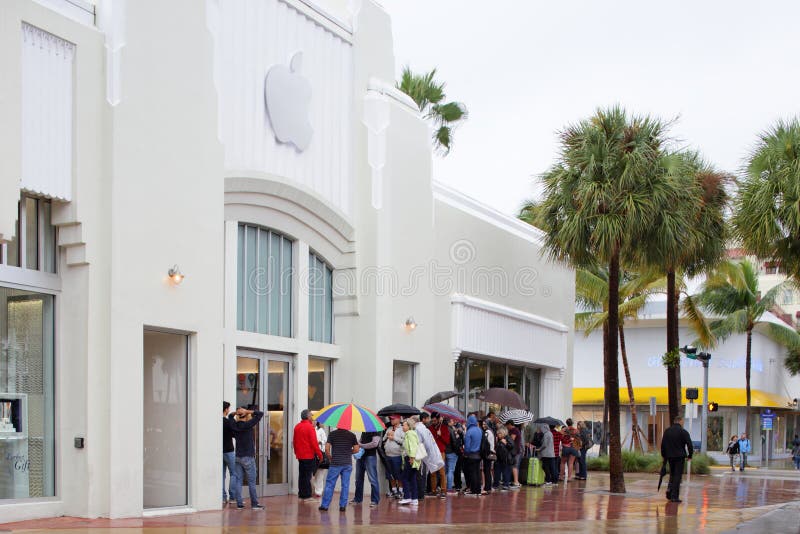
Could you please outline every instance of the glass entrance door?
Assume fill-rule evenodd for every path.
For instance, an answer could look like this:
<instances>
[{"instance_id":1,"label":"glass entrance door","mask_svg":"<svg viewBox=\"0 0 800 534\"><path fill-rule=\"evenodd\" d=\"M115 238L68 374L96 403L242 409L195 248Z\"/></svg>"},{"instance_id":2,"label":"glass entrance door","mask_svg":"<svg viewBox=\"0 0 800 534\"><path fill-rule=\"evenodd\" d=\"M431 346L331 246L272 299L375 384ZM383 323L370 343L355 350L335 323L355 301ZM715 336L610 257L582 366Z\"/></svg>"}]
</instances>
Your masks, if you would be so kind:
<instances>
[{"instance_id":1,"label":"glass entrance door","mask_svg":"<svg viewBox=\"0 0 800 534\"><path fill-rule=\"evenodd\" d=\"M288 413L289 407L290 359L286 356L246 351L240 351L237 360L237 406L244 406L252 409L264 411L262 422L254 429L254 437L256 448L257 484L261 496L282 495L289 493L288 439L289 429Z\"/></svg>"}]
</instances>

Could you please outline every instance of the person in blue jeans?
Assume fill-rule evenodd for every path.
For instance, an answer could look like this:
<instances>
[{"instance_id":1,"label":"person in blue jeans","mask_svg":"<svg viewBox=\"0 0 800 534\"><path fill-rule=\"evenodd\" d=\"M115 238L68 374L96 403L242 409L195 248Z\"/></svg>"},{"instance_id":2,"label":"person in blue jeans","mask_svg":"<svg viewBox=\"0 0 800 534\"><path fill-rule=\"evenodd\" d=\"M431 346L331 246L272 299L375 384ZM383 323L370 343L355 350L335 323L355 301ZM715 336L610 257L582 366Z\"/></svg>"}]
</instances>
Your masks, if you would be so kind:
<instances>
[{"instance_id":1,"label":"person in blue jeans","mask_svg":"<svg viewBox=\"0 0 800 534\"><path fill-rule=\"evenodd\" d=\"M371 507L377 507L380 501L380 490L377 472L377 448L380 443L381 435L379 432L362 432L359 442L360 448L364 450L363 456L356 461L356 471L355 494L351 504L360 504L363 500L364 480L365 472L368 477L371 487Z\"/></svg>"},{"instance_id":2,"label":"person in blue jeans","mask_svg":"<svg viewBox=\"0 0 800 534\"><path fill-rule=\"evenodd\" d=\"M227 504L229 495L231 500L235 500L233 484L235 468L235 450L233 442L233 429L228 417L230 410L230 403L223 400L223 463L222 467L223 471L222 484L222 503L224 507ZM229 476L228 492L226 491L226 469Z\"/></svg>"},{"instance_id":3,"label":"person in blue jeans","mask_svg":"<svg viewBox=\"0 0 800 534\"><path fill-rule=\"evenodd\" d=\"M337 479L341 476L341 491L339 501L339 510L343 512L346 508L349 490L350 477L352 472L352 455L358 452L360 448L355 435L348 430L338 428L329 434L326 446L326 454L329 458L330 465L327 476L322 500L319 511L327 511L332 500Z\"/></svg>"},{"instance_id":4,"label":"person in blue jeans","mask_svg":"<svg viewBox=\"0 0 800 534\"><path fill-rule=\"evenodd\" d=\"M233 431L233 436L236 442L235 453L235 477L232 477L231 488L239 510L244 509L242 490L242 486L246 475L249 489L251 509L256 510L264 510L263 506L259 504L256 483L257 475L255 457L254 434L253 430L263 416L263 412L239 407L234 415L230 413L229 418Z\"/></svg>"},{"instance_id":5,"label":"person in blue jeans","mask_svg":"<svg viewBox=\"0 0 800 534\"><path fill-rule=\"evenodd\" d=\"M752 447L751 442L747 437L747 433L742 433L739 441L740 465L740 471L744 471L747 464L747 454L751 453Z\"/></svg>"},{"instance_id":6,"label":"person in blue jeans","mask_svg":"<svg viewBox=\"0 0 800 534\"><path fill-rule=\"evenodd\" d=\"M451 419L445 419L449 433L450 439L445 448L446 474L446 483L448 492L454 492L454 478L455 468L458 461L462 440L455 426L455 421Z\"/></svg>"}]
</instances>

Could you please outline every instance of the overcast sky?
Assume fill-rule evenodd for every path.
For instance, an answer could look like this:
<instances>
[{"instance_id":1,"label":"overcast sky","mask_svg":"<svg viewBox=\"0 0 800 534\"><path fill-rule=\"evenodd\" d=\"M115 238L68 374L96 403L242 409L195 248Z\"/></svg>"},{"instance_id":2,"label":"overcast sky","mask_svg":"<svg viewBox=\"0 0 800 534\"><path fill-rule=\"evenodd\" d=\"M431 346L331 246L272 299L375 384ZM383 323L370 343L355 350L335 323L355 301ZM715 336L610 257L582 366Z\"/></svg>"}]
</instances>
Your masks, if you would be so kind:
<instances>
[{"instance_id":1,"label":"overcast sky","mask_svg":"<svg viewBox=\"0 0 800 534\"><path fill-rule=\"evenodd\" d=\"M450 98L466 103L471 116L455 133L453 150L446 158L434 157L434 177L508 214L514 214L522 200L534 193L534 179L556 159L556 132L565 125L591 114L595 108L620 103L633 112L654 114L666 118L679 118L671 132L686 145L700 149L709 160L723 170L737 171L759 133L777 119L795 116L800 98L800 2L708 1L653 2L596 0L549 2L534 0L380 0L392 17L397 72L408 63L416 72L436 68Z\"/></svg>"}]
</instances>

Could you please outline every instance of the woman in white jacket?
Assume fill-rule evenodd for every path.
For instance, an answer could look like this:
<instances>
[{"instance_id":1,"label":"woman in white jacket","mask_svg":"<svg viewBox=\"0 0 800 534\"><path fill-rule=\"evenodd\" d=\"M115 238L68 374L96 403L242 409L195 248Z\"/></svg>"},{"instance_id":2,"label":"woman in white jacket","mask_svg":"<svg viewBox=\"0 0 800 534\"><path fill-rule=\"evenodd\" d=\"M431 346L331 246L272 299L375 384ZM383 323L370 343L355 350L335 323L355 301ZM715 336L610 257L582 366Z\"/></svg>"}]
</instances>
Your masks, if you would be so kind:
<instances>
[{"instance_id":1,"label":"woman in white jacket","mask_svg":"<svg viewBox=\"0 0 800 534\"><path fill-rule=\"evenodd\" d=\"M328 471L327 468L318 467L314 476L314 492L316 497L321 499L323 492ZM325 451L325 446L327 442L327 434L320 423L316 423L316 431L318 443L322 451ZM322 461L327 462L327 458Z\"/></svg>"}]
</instances>

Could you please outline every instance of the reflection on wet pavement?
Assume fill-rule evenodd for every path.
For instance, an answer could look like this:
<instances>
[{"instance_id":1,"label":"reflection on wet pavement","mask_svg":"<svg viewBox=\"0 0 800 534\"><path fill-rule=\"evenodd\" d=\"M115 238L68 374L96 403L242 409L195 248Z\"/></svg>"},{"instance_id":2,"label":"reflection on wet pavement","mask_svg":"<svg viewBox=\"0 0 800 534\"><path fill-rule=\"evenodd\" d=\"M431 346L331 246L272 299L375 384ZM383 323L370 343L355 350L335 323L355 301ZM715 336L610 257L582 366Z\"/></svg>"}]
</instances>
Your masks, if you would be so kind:
<instances>
[{"instance_id":1,"label":"reflection on wet pavement","mask_svg":"<svg viewBox=\"0 0 800 534\"><path fill-rule=\"evenodd\" d=\"M788 502L800 500L800 476L788 471L751 472L743 475L715 470L711 476L694 476L682 486L682 503L667 503L663 492L656 493L657 476L631 473L626 476L627 495L616 495L607 493L608 475L593 473L588 482L575 482L542 488L525 487L521 490L480 497L453 496L446 500L426 499L415 512L393 500L383 500L378 508L371 509L366 505L349 505L346 512L341 513L333 506L329 512L317 511L318 503L302 504L293 496L265 498L266 512L230 509L200 513L120 520L60 518L0 525L0 530L33 532L52 529L101 533L107 530L123 528L130 532L264 532L361 531L381 524L381 531L437 531L449 525L449 530L473 532L478 528L483 531L507 531L511 528L543 528L543 523L558 522L558 532L611 532L664 533L681 531L720 532L757 517Z\"/></svg>"}]
</instances>

